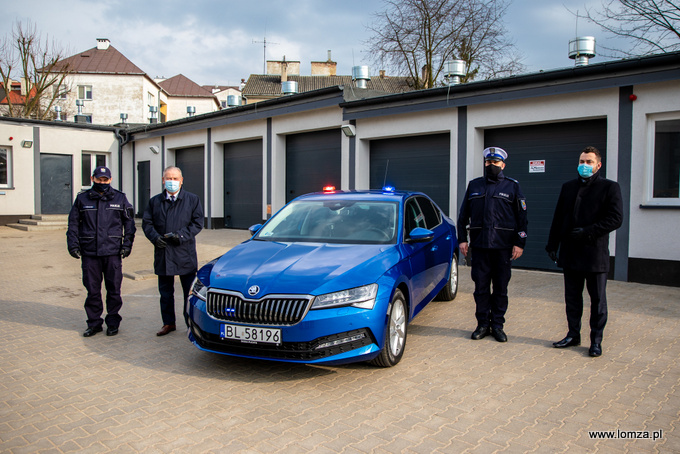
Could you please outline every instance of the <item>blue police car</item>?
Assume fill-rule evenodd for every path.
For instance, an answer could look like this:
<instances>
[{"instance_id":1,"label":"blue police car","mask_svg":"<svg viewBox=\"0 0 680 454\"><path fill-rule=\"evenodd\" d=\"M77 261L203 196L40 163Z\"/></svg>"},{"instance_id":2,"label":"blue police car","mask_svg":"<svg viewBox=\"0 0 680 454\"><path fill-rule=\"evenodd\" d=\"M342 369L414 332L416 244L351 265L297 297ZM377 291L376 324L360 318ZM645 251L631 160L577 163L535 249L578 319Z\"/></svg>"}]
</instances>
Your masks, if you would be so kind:
<instances>
[{"instance_id":1,"label":"blue police car","mask_svg":"<svg viewBox=\"0 0 680 454\"><path fill-rule=\"evenodd\" d=\"M386 188L372 191L336 191L332 189L301 196L290 202L264 224L251 227L252 237L200 269L187 302L190 326L189 338L200 350L243 357L313 364L339 364L362 361L385 367L396 365L404 354L408 324L432 299L451 300L456 296L458 285L458 247L454 224L428 196L417 192L403 192Z\"/></svg>"}]
</instances>

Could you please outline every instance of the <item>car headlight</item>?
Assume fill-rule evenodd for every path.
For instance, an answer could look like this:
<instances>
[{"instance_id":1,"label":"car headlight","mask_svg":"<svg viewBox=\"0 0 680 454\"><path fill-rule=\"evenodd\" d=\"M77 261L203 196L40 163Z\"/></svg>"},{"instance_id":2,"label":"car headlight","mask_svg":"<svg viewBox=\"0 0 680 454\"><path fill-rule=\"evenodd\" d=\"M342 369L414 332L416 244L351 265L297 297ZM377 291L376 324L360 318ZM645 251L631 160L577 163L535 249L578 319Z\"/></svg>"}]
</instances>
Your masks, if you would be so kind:
<instances>
[{"instance_id":1,"label":"car headlight","mask_svg":"<svg viewBox=\"0 0 680 454\"><path fill-rule=\"evenodd\" d=\"M193 281L190 293L200 299L206 302L208 288L201 281L197 276Z\"/></svg>"},{"instance_id":2,"label":"car headlight","mask_svg":"<svg viewBox=\"0 0 680 454\"><path fill-rule=\"evenodd\" d=\"M379 285L374 283L369 285L317 296L314 299L311 309L323 309L331 307L346 306L350 305L354 307L366 309L372 309L374 305Z\"/></svg>"}]
</instances>

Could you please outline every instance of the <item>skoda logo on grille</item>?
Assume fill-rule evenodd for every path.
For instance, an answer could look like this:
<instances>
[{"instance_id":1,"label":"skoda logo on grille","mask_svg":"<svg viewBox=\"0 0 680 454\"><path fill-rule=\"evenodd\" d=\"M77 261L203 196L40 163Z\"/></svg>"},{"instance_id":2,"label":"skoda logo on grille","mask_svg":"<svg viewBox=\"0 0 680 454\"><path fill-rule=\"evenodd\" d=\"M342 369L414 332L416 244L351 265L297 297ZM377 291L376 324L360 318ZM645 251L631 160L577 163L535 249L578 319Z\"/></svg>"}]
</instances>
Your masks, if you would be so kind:
<instances>
[{"instance_id":1,"label":"skoda logo on grille","mask_svg":"<svg viewBox=\"0 0 680 454\"><path fill-rule=\"evenodd\" d=\"M260 287L256 285L252 285L248 290L248 294L251 296L254 296L258 294L260 290Z\"/></svg>"}]
</instances>

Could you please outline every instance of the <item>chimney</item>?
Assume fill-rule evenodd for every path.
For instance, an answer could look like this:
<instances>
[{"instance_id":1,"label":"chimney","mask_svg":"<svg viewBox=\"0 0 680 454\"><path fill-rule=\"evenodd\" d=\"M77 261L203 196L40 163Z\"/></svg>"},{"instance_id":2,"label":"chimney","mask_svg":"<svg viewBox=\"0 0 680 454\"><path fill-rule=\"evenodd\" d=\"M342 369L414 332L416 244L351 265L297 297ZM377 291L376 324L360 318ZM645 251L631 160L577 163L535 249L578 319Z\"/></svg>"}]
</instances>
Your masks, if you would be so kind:
<instances>
[{"instance_id":1,"label":"chimney","mask_svg":"<svg viewBox=\"0 0 680 454\"><path fill-rule=\"evenodd\" d=\"M331 50L328 50L328 57L327 61L323 62L311 62L311 76L333 76L337 75L337 63L331 60Z\"/></svg>"},{"instance_id":2,"label":"chimney","mask_svg":"<svg viewBox=\"0 0 680 454\"><path fill-rule=\"evenodd\" d=\"M380 79L384 79L386 77L385 72L385 70L381 70L380 69L379 74Z\"/></svg>"},{"instance_id":3,"label":"chimney","mask_svg":"<svg viewBox=\"0 0 680 454\"><path fill-rule=\"evenodd\" d=\"M428 80L429 76L429 73L427 65L424 65L421 70L421 76L423 83L423 88L425 89L429 88Z\"/></svg>"},{"instance_id":4,"label":"chimney","mask_svg":"<svg viewBox=\"0 0 680 454\"><path fill-rule=\"evenodd\" d=\"M583 37L577 37L569 41L569 58L575 60L575 66L585 66L589 64L589 59L596 57L595 46L595 38L591 36L585 36Z\"/></svg>"},{"instance_id":5,"label":"chimney","mask_svg":"<svg viewBox=\"0 0 680 454\"><path fill-rule=\"evenodd\" d=\"M110 44L110 40L105 38L97 38L97 49L100 50L106 50L109 48Z\"/></svg>"}]
</instances>

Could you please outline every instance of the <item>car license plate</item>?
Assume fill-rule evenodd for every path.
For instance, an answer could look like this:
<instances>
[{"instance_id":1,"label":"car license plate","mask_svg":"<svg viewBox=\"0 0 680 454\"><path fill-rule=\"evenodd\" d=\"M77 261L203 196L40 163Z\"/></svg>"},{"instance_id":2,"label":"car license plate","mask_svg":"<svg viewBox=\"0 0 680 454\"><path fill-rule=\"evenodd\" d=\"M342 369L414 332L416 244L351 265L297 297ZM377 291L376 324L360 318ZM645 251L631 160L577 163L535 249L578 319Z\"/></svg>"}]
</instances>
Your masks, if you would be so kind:
<instances>
[{"instance_id":1,"label":"car license plate","mask_svg":"<svg viewBox=\"0 0 680 454\"><path fill-rule=\"evenodd\" d=\"M279 329L254 327L228 324L223 324L221 328L221 337L224 339L238 340L245 343L258 344L270 344L281 345L281 330Z\"/></svg>"}]
</instances>

